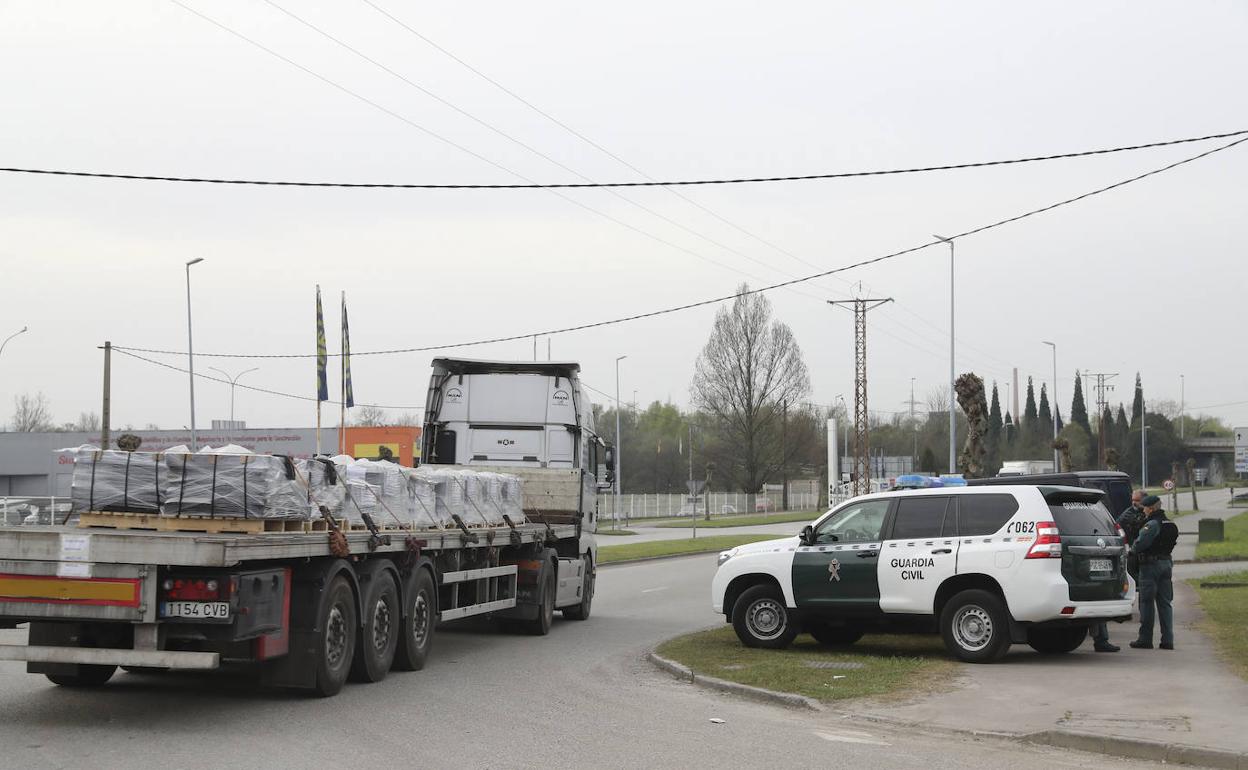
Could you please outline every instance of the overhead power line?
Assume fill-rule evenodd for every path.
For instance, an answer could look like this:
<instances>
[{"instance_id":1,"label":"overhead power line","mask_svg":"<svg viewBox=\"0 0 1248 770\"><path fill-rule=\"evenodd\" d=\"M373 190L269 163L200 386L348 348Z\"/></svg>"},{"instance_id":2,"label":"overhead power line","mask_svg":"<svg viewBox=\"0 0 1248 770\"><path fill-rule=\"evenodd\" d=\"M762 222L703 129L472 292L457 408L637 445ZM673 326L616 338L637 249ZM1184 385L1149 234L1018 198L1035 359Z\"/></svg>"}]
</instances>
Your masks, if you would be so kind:
<instances>
[{"instance_id":1,"label":"overhead power line","mask_svg":"<svg viewBox=\"0 0 1248 770\"><path fill-rule=\"evenodd\" d=\"M317 401L315 397L304 396L240 383L234 384L229 380L199 373L194 373L196 378L220 383L260 393L305 401ZM113 345L112 350L143 362L186 374L190 370L141 356L131 351L117 348ZM383 409L406 410L416 410L423 411L424 406L403 406L357 403L355 407L370 407ZM326 402L335 405L342 405L338 400Z\"/></svg>"},{"instance_id":2,"label":"overhead power line","mask_svg":"<svg viewBox=\"0 0 1248 770\"><path fill-rule=\"evenodd\" d=\"M724 185L808 181L911 174L1013 165L1120 153L1243 136L1248 133L1246 129L1231 132L1117 147L1008 159L902 168L781 176L642 181L559 183L470 184L460 183L364 183L317 181L274 180L195 177L19 167L0 167L0 172L24 174L124 180L207 184L362 189L475 189L498 190L529 189L574 189ZM443 138L375 103L374 106L455 147L509 173L515 173L468 149ZM270 53L344 91L339 85L266 48Z\"/></svg>"},{"instance_id":3,"label":"overhead power line","mask_svg":"<svg viewBox=\"0 0 1248 770\"><path fill-rule=\"evenodd\" d=\"M722 296L616 318L541 331L447 344L368 351L352 351L353 356L385 355L434 351L514 341L603 327L670 314L732 300L739 296L763 293L898 258L929 247L945 244L944 240L933 240L921 244L810 275ZM1084 193L949 236L950 240L969 237L1070 205L1166 172L1231 148L1248 141L1246 136L1232 142ZM197 353L200 357L250 359L312 358L318 354L253 354ZM186 355L185 351L150 349L114 345L112 349L167 355Z\"/></svg>"}]
</instances>

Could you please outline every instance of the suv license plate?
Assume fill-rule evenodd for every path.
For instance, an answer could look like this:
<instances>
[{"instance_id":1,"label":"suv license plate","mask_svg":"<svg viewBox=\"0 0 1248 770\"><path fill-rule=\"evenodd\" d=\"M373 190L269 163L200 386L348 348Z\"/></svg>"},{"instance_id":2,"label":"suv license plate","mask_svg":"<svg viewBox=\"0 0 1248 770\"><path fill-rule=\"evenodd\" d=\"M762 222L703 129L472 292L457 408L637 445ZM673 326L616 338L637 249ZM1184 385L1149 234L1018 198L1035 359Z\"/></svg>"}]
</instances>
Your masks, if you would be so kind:
<instances>
[{"instance_id":1,"label":"suv license plate","mask_svg":"<svg viewBox=\"0 0 1248 770\"><path fill-rule=\"evenodd\" d=\"M230 614L229 602L199 602L175 601L162 603L160 609L160 616L165 617L200 619L211 620L228 619Z\"/></svg>"},{"instance_id":2,"label":"suv license plate","mask_svg":"<svg viewBox=\"0 0 1248 770\"><path fill-rule=\"evenodd\" d=\"M1089 568L1091 572L1113 572L1113 561L1110 559L1091 559L1089 563Z\"/></svg>"}]
</instances>

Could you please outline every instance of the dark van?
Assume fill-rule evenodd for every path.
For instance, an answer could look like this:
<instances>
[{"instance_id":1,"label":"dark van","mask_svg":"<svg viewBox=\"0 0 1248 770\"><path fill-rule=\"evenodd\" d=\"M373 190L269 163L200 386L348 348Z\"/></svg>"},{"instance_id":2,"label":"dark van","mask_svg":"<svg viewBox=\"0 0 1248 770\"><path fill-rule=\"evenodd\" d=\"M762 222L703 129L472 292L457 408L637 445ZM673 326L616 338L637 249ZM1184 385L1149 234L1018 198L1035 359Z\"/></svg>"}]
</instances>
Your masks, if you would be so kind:
<instances>
[{"instance_id":1,"label":"dark van","mask_svg":"<svg viewBox=\"0 0 1248 770\"><path fill-rule=\"evenodd\" d=\"M1072 486L1096 489L1105 493L1107 497L1106 506L1115 517L1131 505L1132 485L1128 474L1115 471L1074 471L1072 472L1002 476L967 480L968 486L993 485L1014 485L1023 484Z\"/></svg>"}]
</instances>

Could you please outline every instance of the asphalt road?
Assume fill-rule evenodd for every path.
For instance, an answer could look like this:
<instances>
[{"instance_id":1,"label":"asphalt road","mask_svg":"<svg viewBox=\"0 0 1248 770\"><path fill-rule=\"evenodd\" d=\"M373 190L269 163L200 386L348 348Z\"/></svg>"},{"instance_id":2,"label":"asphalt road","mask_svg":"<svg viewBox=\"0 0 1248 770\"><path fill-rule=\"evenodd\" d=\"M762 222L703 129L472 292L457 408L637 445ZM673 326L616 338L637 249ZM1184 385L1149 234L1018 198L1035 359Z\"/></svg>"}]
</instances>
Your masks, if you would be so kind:
<instances>
[{"instance_id":1,"label":"asphalt road","mask_svg":"<svg viewBox=\"0 0 1248 770\"><path fill-rule=\"evenodd\" d=\"M317 699L293 693L260 691L244 679L210 676L118 674L104 689L80 691L54 687L44 677L25 674L22 664L0 662L0 767L388 767L825 767L846 765L931 770L962 768L1140 767L1139 763L1008 743L851 726L833 715L786 710L697 689L655 671L641 656L662 639L719 622L710 612L708 590L715 557L701 556L602 569L593 616L586 622L557 621L550 637L504 637L485 628L439 632L430 664L424 672L395 674L379 684L349 686L337 698ZM0 637L11 642L22 631L2 631Z\"/></svg>"}]
</instances>

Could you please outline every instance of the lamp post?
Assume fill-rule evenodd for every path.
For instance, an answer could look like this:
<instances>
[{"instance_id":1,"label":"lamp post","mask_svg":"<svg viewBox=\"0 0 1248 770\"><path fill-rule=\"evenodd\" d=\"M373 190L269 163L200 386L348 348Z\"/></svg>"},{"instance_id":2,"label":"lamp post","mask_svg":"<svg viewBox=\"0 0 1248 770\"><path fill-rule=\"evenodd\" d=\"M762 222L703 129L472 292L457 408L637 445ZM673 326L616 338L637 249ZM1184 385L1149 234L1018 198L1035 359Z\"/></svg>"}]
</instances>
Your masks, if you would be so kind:
<instances>
[{"instance_id":1,"label":"lamp post","mask_svg":"<svg viewBox=\"0 0 1248 770\"><path fill-rule=\"evenodd\" d=\"M620 362L629 356L624 355L615 358L616 392L615 400L616 404L616 449L615 454L616 466L615 481L614 518L618 520L619 516L622 487L622 448L620 414L620 384L619 380L620 368Z\"/></svg>"},{"instance_id":2,"label":"lamp post","mask_svg":"<svg viewBox=\"0 0 1248 770\"><path fill-rule=\"evenodd\" d=\"M190 406L190 430L191 444L190 448L192 452L196 450L195 405L194 390L193 347L191 300L190 267L203 261L203 258L197 258L185 262L187 295L188 341L188 362Z\"/></svg>"},{"instance_id":3,"label":"lamp post","mask_svg":"<svg viewBox=\"0 0 1248 770\"><path fill-rule=\"evenodd\" d=\"M1056 447L1056 443L1058 435L1057 420L1057 406L1058 402L1057 391L1057 347L1055 343L1048 341L1041 341L1052 348L1053 366L1052 410L1053 422L1053 438L1054 446L1053 450L1054 464L1054 472L1061 473L1059 452Z\"/></svg>"},{"instance_id":4,"label":"lamp post","mask_svg":"<svg viewBox=\"0 0 1248 770\"><path fill-rule=\"evenodd\" d=\"M28 331L28 327L24 326L23 328L18 331L11 334L2 342L0 342L0 354L2 354L4 348L10 340L19 335L24 333Z\"/></svg>"},{"instance_id":5,"label":"lamp post","mask_svg":"<svg viewBox=\"0 0 1248 770\"><path fill-rule=\"evenodd\" d=\"M949 473L956 473L956 431L955 408L955 387L956 383L955 364L955 320L954 303L955 299L954 284L955 247L953 239L937 235L932 236L949 245L950 253L950 370L949 419Z\"/></svg>"},{"instance_id":6,"label":"lamp post","mask_svg":"<svg viewBox=\"0 0 1248 770\"><path fill-rule=\"evenodd\" d=\"M251 372L257 371L259 367L255 367L244 371L233 377L223 370L215 367L208 367L212 370L222 374L229 380L230 388L230 422L234 423L235 388L237 381L244 375Z\"/></svg>"}]
</instances>

